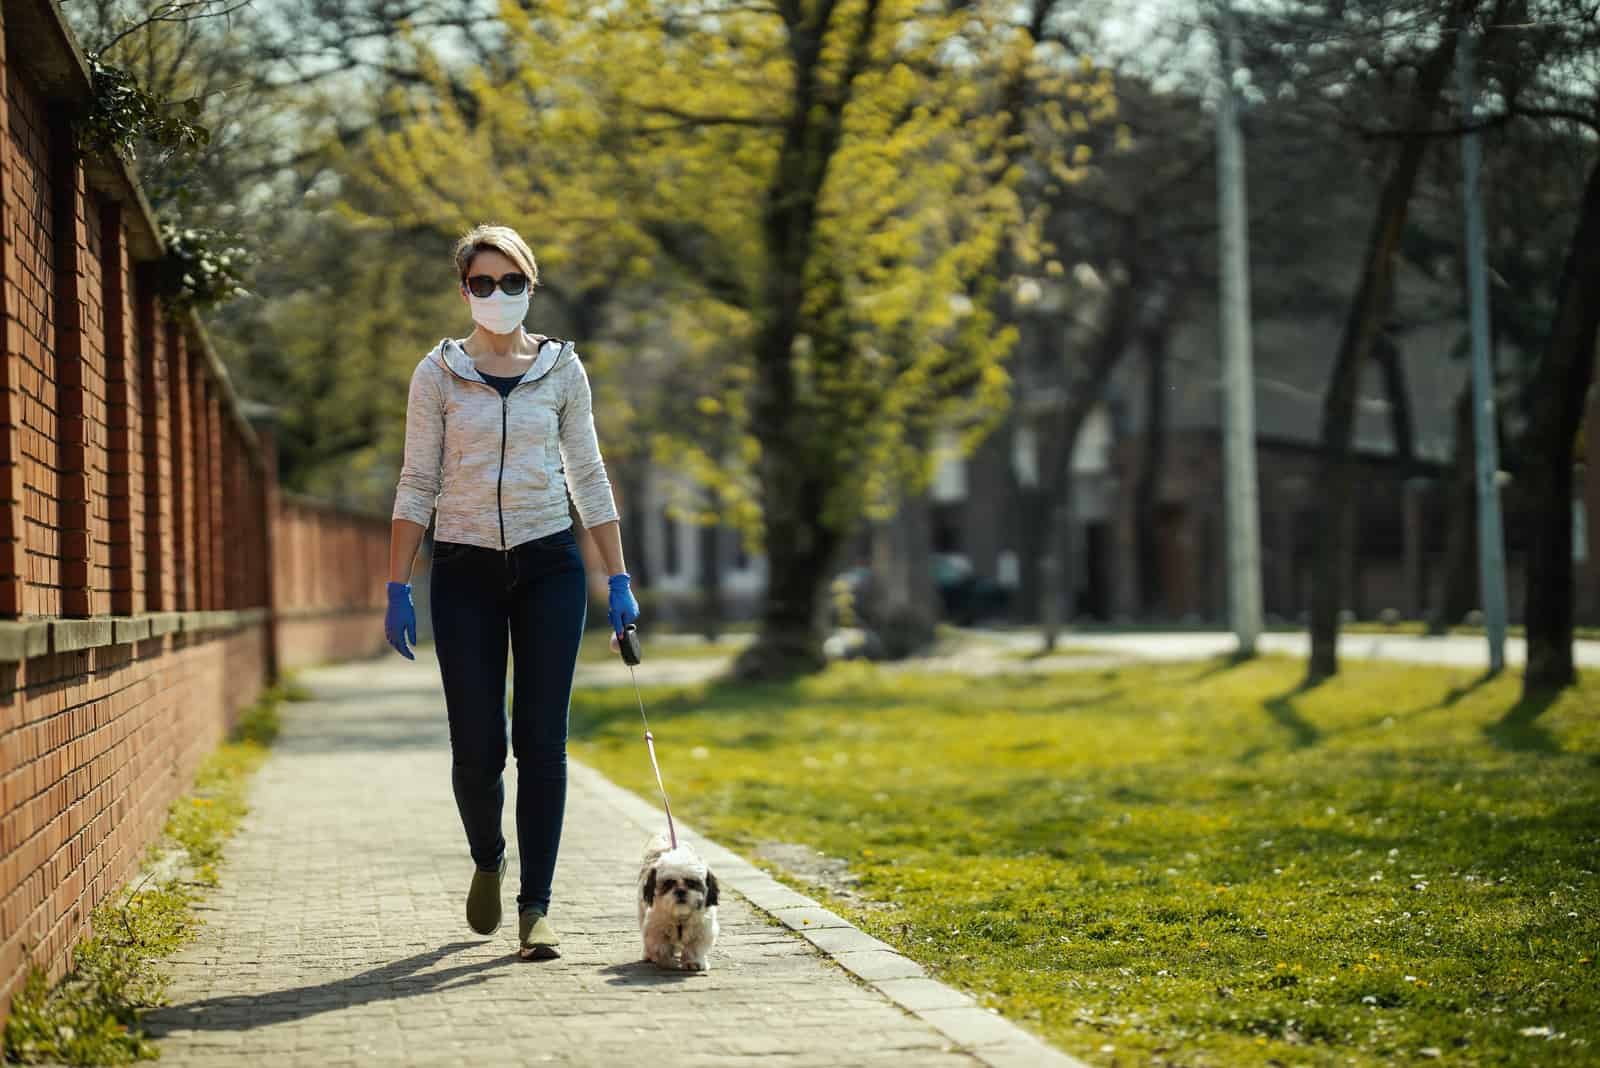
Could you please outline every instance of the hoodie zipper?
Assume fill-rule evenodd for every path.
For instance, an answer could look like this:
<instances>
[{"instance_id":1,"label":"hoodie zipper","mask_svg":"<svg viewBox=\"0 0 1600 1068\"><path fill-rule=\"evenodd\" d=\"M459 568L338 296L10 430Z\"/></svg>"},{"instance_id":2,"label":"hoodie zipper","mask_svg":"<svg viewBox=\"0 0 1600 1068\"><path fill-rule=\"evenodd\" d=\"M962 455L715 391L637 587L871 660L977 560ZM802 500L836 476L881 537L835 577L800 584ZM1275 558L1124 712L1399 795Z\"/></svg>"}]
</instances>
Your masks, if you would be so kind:
<instances>
[{"instance_id":1,"label":"hoodie zipper","mask_svg":"<svg viewBox=\"0 0 1600 1068\"><path fill-rule=\"evenodd\" d=\"M506 549L506 544L502 498L502 490L506 448L509 400L509 392L501 396L502 406L502 433L500 447L500 455L499 468L497 475L496 498L502 552Z\"/></svg>"},{"instance_id":2,"label":"hoodie zipper","mask_svg":"<svg viewBox=\"0 0 1600 1068\"><path fill-rule=\"evenodd\" d=\"M506 551L506 542L503 509L503 480L508 433L508 418L510 394L501 395L502 409L502 421L499 464L497 472L496 495L497 516L500 534L501 551ZM449 365L448 361L441 357L441 361L447 371L464 381L473 382L498 393L497 388L481 380L470 379L456 373ZM525 378L519 381L509 392L513 393L524 386L541 381L556 367L554 362L551 367L531 382ZM557 363L561 360L558 354Z\"/></svg>"}]
</instances>

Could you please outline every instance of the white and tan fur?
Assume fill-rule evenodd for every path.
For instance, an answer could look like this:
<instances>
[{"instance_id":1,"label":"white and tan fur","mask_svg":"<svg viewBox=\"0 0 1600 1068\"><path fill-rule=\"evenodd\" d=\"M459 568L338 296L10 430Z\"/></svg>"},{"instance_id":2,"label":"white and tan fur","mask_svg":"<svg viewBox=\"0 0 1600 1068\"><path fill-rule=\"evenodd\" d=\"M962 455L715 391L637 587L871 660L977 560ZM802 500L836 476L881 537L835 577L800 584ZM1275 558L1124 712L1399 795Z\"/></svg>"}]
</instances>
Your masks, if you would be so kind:
<instances>
[{"instance_id":1,"label":"white and tan fur","mask_svg":"<svg viewBox=\"0 0 1600 1068\"><path fill-rule=\"evenodd\" d=\"M664 835L656 834L646 848L639 877L638 913L645 957L660 967L702 972L708 970L708 956L720 931L717 918L718 892L717 880L693 849L682 843L673 849Z\"/></svg>"}]
</instances>

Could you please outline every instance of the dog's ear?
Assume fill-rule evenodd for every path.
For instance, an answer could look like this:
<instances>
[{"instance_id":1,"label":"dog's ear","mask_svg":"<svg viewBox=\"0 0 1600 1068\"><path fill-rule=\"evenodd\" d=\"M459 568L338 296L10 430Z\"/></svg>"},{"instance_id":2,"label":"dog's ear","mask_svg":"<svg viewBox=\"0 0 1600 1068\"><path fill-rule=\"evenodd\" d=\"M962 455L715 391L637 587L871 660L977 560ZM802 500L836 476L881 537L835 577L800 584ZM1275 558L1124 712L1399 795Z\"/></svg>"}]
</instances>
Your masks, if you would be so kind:
<instances>
[{"instance_id":1,"label":"dog's ear","mask_svg":"<svg viewBox=\"0 0 1600 1068\"><path fill-rule=\"evenodd\" d=\"M706 891L705 906L715 906L718 904L719 894L718 882L714 874L708 870L706 877Z\"/></svg>"},{"instance_id":2,"label":"dog's ear","mask_svg":"<svg viewBox=\"0 0 1600 1068\"><path fill-rule=\"evenodd\" d=\"M642 894L643 900L646 905L652 905L654 900L656 885L656 869L653 865L649 870L643 888Z\"/></svg>"}]
</instances>

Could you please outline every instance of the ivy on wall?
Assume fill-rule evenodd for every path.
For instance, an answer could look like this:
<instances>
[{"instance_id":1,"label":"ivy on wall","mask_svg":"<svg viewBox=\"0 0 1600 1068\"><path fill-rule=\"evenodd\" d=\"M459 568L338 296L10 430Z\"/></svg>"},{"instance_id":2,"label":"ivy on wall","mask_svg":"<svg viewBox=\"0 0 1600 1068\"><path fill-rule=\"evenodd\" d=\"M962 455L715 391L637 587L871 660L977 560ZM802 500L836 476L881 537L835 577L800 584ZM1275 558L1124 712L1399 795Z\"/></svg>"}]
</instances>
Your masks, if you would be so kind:
<instances>
[{"instance_id":1,"label":"ivy on wall","mask_svg":"<svg viewBox=\"0 0 1600 1068\"><path fill-rule=\"evenodd\" d=\"M199 99L191 99L177 105L142 88L131 74L94 56L88 58L92 79L92 99L89 107L74 123L78 150L87 155L112 155L132 164L137 158L136 146L141 140L174 151L189 152L205 146L210 140L210 131L197 121L202 106Z\"/></svg>"},{"instance_id":2,"label":"ivy on wall","mask_svg":"<svg viewBox=\"0 0 1600 1068\"><path fill-rule=\"evenodd\" d=\"M92 98L88 107L74 122L75 146L85 156L117 157L134 166L141 145L183 156L190 155L210 143L210 131L200 123L201 101L196 97L179 104L144 89L130 73L91 54ZM218 230L182 225L168 218L161 223L161 237L165 252L156 269L157 289L168 314L176 318L191 310L204 311L246 293L244 273L252 261L234 236ZM170 204L162 214L174 211Z\"/></svg>"},{"instance_id":3,"label":"ivy on wall","mask_svg":"<svg viewBox=\"0 0 1600 1068\"><path fill-rule=\"evenodd\" d=\"M244 275L252 260L244 248L231 244L236 238L222 231L200 227L182 227L163 222L160 232L166 252L156 271L158 291L169 315L178 316L191 309L201 311L245 294Z\"/></svg>"}]
</instances>

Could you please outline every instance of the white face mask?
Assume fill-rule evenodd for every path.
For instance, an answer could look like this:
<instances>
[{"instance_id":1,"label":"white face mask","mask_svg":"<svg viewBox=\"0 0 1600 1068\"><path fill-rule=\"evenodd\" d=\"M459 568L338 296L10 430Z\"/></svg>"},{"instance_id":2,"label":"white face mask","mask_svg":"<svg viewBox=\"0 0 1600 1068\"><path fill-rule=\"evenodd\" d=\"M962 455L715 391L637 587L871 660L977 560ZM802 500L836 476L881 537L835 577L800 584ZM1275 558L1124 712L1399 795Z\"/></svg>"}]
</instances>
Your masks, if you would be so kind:
<instances>
[{"instance_id":1,"label":"white face mask","mask_svg":"<svg viewBox=\"0 0 1600 1068\"><path fill-rule=\"evenodd\" d=\"M489 297L481 298L469 294L472 317L477 324L494 334L508 334L519 328L525 318L529 307L529 293L527 289L516 296L510 296L497 288Z\"/></svg>"}]
</instances>

